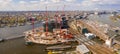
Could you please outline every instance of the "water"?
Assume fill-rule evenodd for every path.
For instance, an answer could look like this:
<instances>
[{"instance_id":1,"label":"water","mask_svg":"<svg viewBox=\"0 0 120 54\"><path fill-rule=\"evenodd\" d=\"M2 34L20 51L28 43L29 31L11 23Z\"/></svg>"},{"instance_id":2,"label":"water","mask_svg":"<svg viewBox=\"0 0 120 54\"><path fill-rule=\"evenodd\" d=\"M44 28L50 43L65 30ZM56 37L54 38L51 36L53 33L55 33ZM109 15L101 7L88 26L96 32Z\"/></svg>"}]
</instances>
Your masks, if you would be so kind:
<instances>
[{"instance_id":1,"label":"water","mask_svg":"<svg viewBox=\"0 0 120 54\"><path fill-rule=\"evenodd\" d=\"M44 50L46 46L44 45L36 45L30 46L26 46L24 42L25 42L23 38L18 38L20 39L16 39L8 41L1 43L0 44L0 54L46 54L48 53L44 51Z\"/></svg>"},{"instance_id":2,"label":"water","mask_svg":"<svg viewBox=\"0 0 120 54\"><path fill-rule=\"evenodd\" d=\"M110 19L111 14L107 14L103 15L98 15L100 16L96 15L91 15L90 14L89 19L92 20L104 23L105 24L107 24L111 26L115 26L120 27L120 20L119 20L115 22L114 21Z\"/></svg>"},{"instance_id":3,"label":"water","mask_svg":"<svg viewBox=\"0 0 120 54\"><path fill-rule=\"evenodd\" d=\"M0 37L3 38L7 38L16 37L22 35L23 33L24 32L28 30L31 30L32 29L32 25L24 25L26 26L21 26L13 27L9 28L11 27L0 28ZM42 25L41 21L40 23L36 23L35 26L35 28L41 26Z\"/></svg>"},{"instance_id":4,"label":"water","mask_svg":"<svg viewBox=\"0 0 120 54\"><path fill-rule=\"evenodd\" d=\"M42 45L38 45L28 46L25 45L25 41L24 38L17 38L19 39L15 39L3 42L4 43L0 43L0 54L47 54L44 50L46 46ZM16 37L22 35L24 31L31 30L32 29L32 25L27 25L23 26L19 26L10 28L11 27L1 28L0 29L0 37L5 38ZM36 23L35 26L36 27L40 27L42 25L41 22L40 23Z\"/></svg>"}]
</instances>

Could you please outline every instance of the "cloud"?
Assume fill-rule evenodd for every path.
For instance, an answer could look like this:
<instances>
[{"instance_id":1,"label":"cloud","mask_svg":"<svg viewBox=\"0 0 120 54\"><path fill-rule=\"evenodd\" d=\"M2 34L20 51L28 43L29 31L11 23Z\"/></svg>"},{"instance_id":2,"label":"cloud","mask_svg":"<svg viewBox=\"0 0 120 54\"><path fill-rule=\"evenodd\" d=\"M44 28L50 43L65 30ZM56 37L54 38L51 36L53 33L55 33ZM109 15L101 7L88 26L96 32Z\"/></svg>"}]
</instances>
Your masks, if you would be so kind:
<instances>
[{"instance_id":1,"label":"cloud","mask_svg":"<svg viewBox=\"0 0 120 54\"><path fill-rule=\"evenodd\" d=\"M7 7L9 7L12 1L13 0L0 0L0 10L5 10L10 9Z\"/></svg>"},{"instance_id":2,"label":"cloud","mask_svg":"<svg viewBox=\"0 0 120 54\"><path fill-rule=\"evenodd\" d=\"M2 9L9 10L45 10L45 7L48 6L48 10L56 10L58 6L59 8L59 10L63 10L63 6L66 5L65 10L92 10L97 8L100 9L111 9L109 8L114 9L119 9L120 7L120 2L119 4L120 0L101 0L103 1L99 0L80 0L82 1L78 0L18 0L20 1L17 0L17 4L14 0L0 0L0 10L4 10ZM113 6L114 4L114 8Z\"/></svg>"},{"instance_id":3,"label":"cloud","mask_svg":"<svg viewBox=\"0 0 120 54\"><path fill-rule=\"evenodd\" d=\"M61 1L62 0L51 0L52 2L57 3Z\"/></svg>"},{"instance_id":4,"label":"cloud","mask_svg":"<svg viewBox=\"0 0 120 54\"><path fill-rule=\"evenodd\" d=\"M41 0L39 1L44 2L46 0Z\"/></svg>"},{"instance_id":5,"label":"cloud","mask_svg":"<svg viewBox=\"0 0 120 54\"><path fill-rule=\"evenodd\" d=\"M120 0L85 0L81 3L89 5L110 5L115 4L120 4L119 1L120 3Z\"/></svg>"},{"instance_id":6,"label":"cloud","mask_svg":"<svg viewBox=\"0 0 120 54\"><path fill-rule=\"evenodd\" d=\"M68 2L75 2L77 0L65 0Z\"/></svg>"},{"instance_id":7,"label":"cloud","mask_svg":"<svg viewBox=\"0 0 120 54\"><path fill-rule=\"evenodd\" d=\"M82 1L79 5L80 7L83 6L81 7L89 10L96 10L96 8L99 10L105 10L118 9L120 8L120 2L119 4L120 0L86 0Z\"/></svg>"},{"instance_id":8,"label":"cloud","mask_svg":"<svg viewBox=\"0 0 120 54\"><path fill-rule=\"evenodd\" d=\"M5 6L11 3L9 2L12 2L12 0L0 0L0 6Z\"/></svg>"},{"instance_id":9,"label":"cloud","mask_svg":"<svg viewBox=\"0 0 120 54\"><path fill-rule=\"evenodd\" d=\"M30 1L30 3L38 3L38 1Z\"/></svg>"},{"instance_id":10,"label":"cloud","mask_svg":"<svg viewBox=\"0 0 120 54\"><path fill-rule=\"evenodd\" d=\"M21 4L25 4L27 2L23 1L18 2Z\"/></svg>"}]
</instances>

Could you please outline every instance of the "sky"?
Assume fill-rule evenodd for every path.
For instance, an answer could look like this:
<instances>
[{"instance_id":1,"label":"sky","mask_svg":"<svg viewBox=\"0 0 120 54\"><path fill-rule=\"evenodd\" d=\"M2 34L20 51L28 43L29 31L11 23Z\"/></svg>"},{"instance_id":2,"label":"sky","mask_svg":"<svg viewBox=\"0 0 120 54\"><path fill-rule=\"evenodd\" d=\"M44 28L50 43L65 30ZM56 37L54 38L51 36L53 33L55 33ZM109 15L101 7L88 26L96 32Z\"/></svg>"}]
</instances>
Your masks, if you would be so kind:
<instances>
[{"instance_id":1,"label":"sky","mask_svg":"<svg viewBox=\"0 0 120 54\"><path fill-rule=\"evenodd\" d=\"M119 10L120 8L120 0L0 0L0 11L34 11L39 10L43 11L47 9L48 10L53 10L51 11L60 10Z\"/></svg>"}]
</instances>

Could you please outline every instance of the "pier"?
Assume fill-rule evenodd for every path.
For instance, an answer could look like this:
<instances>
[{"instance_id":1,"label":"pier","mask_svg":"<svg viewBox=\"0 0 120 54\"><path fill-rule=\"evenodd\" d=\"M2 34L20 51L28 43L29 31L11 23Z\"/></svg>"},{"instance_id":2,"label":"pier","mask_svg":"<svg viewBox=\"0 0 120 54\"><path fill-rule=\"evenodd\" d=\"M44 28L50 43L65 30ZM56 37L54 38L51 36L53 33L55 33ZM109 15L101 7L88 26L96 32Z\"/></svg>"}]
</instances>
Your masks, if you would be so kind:
<instances>
[{"instance_id":1,"label":"pier","mask_svg":"<svg viewBox=\"0 0 120 54\"><path fill-rule=\"evenodd\" d=\"M55 46L47 47L46 50L62 50L70 48L72 48L72 46L64 46L60 45L62 46L59 45L57 46Z\"/></svg>"}]
</instances>

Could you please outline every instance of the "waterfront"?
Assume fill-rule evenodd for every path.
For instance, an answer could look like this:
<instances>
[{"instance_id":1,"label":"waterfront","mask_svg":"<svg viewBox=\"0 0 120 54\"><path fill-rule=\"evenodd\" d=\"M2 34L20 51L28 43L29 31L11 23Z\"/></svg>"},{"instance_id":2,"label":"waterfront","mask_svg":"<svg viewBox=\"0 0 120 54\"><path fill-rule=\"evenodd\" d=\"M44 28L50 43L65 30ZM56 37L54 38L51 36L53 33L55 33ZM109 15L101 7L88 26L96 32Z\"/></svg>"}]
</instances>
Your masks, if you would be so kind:
<instances>
[{"instance_id":1,"label":"waterfront","mask_svg":"<svg viewBox=\"0 0 120 54\"><path fill-rule=\"evenodd\" d=\"M27 46L26 47L24 38L18 38L16 39L10 40L0 43L0 54L46 54L48 53L44 51L44 50L46 46L47 45L39 45ZM30 30L32 27L32 25L24 25L26 26L21 26L9 28L9 27L4 28L0 28L0 37L4 38L8 38L17 36L22 35L24 31ZM118 23L110 21L110 20L109 16L111 15L102 15L100 16L90 16L90 19L94 20L98 21L97 20L101 22L109 24L113 26L120 26L119 21L118 22ZM41 22L36 24L35 23L35 27L37 27L41 26Z\"/></svg>"},{"instance_id":2,"label":"waterfront","mask_svg":"<svg viewBox=\"0 0 120 54\"><path fill-rule=\"evenodd\" d=\"M119 5L120 0L74 0L0 0L0 54L120 54L120 3Z\"/></svg>"},{"instance_id":3,"label":"waterfront","mask_svg":"<svg viewBox=\"0 0 120 54\"><path fill-rule=\"evenodd\" d=\"M17 38L15 39L7 40L7 41L0 43L0 54L46 54L46 52L44 50L46 46L42 45L38 45L28 46L25 45L25 41L24 38ZM21 26L13 27L9 28L11 27L1 28L0 29L0 37L5 38L3 39L7 39L21 36L25 30L26 31L32 29L32 25L24 25L26 26ZM42 25L41 22L40 23L36 23L35 26L36 27L40 27Z\"/></svg>"}]
</instances>

